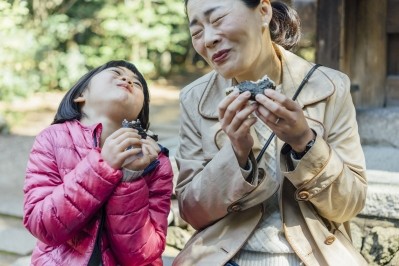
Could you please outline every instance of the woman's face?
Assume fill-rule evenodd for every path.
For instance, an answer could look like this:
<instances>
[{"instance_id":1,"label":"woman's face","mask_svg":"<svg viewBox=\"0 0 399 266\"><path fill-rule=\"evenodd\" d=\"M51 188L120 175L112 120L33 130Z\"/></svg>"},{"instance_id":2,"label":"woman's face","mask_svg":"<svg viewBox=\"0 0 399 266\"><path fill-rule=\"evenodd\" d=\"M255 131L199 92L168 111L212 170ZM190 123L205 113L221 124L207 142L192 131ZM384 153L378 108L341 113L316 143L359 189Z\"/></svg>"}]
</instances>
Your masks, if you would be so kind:
<instances>
[{"instance_id":1,"label":"woman's face","mask_svg":"<svg viewBox=\"0 0 399 266\"><path fill-rule=\"evenodd\" d=\"M132 71L124 67L110 67L100 72L93 77L90 82L88 88L84 91L83 95L85 99L84 109L93 108L98 113L105 113L110 114L119 112L125 115L125 118L132 120L132 119L136 119L142 108L143 107L144 99L143 87L138 78Z\"/></svg>"},{"instance_id":2,"label":"woman's face","mask_svg":"<svg viewBox=\"0 0 399 266\"><path fill-rule=\"evenodd\" d=\"M226 78L236 78L242 80L252 77L251 72L259 66L262 56L262 49L265 45L263 35L264 27L262 27L267 17L262 6L266 2L270 5L268 1L261 1L260 5L253 9L248 8L241 0L189 0L187 6L187 13L189 21L189 26L193 45L196 51L207 61L209 65Z\"/></svg>"}]
</instances>

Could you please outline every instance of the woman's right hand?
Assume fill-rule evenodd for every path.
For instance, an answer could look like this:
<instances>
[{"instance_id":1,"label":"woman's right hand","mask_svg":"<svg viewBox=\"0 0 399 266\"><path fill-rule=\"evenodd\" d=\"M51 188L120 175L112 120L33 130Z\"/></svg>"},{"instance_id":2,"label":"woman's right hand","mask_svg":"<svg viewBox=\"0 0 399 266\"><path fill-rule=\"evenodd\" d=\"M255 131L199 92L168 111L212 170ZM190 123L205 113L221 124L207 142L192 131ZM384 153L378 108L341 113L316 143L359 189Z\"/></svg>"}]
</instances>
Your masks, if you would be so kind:
<instances>
[{"instance_id":1,"label":"woman's right hand","mask_svg":"<svg viewBox=\"0 0 399 266\"><path fill-rule=\"evenodd\" d=\"M141 136L137 132L137 130L130 128L120 128L106 138L101 151L101 154L103 158L112 168L116 169L120 169L124 163L129 157L138 155L142 151L142 147ZM133 169L136 170L141 170L139 169Z\"/></svg>"},{"instance_id":2,"label":"woman's right hand","mask_svg":"<svg viewBox=\"0 0 399 266\"><path fill-rule=\"evenodd\" d=\"M247 92L240 94L236 88L234 91L221 101L218 107L219 113L219 119L222 129L228 136L231 142L237 158L240 167L244 168L247 162L249 154L252 148L254 141L250 133L251 126L255 124L257 119L256 117L250 117L248 116L256 110L257 106L256 101L252 104L247 104L251 94Z\"/></svg>"}]
</instances>

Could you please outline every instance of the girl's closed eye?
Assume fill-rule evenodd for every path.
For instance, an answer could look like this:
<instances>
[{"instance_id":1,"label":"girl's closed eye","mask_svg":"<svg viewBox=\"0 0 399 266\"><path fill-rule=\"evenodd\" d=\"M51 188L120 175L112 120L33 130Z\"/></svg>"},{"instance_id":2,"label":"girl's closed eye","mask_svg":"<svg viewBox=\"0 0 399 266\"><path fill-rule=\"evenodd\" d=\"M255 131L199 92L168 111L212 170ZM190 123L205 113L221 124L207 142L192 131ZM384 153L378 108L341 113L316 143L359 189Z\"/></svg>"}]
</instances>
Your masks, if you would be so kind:
<instances>
[{"instance_id":1,"label":"girl's closed eye","mask_svg":"<svg viewBox=\"0 0 399 266\"><path fill-rule=\"evenodd\" d=\"M116 69L112 69L110 70L118 75L121 75L120 71Z\"/></svg>"},{"instance_id":2,"label":"girl's closed eye","mask_svg":"<svg viewBox=\"0 0 399 266\"><path fill-rule=\"evenodd\" d=\"M133 85L134 83L134 87L136 87L142 90L143 88L141 83L139 82L134 82Z\"/></svg>"}]
</instances>

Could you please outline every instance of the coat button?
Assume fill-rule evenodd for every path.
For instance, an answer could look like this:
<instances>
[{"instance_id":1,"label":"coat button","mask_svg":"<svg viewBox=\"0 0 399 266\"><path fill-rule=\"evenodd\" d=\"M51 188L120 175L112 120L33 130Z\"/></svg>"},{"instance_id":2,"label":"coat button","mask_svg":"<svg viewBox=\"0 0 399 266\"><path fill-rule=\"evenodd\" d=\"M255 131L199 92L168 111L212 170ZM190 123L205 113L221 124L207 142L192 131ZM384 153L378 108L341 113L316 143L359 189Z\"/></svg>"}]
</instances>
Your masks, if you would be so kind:
<instances>
[{"instance_id":1,"label":"coat button","mask_svg":"<svg viewBox=\"0 0 399 266\"><path fill-rule=\"evenodd\" d=\"M301 200L306 200L308 199L310 195L309 192L305 191L300 191L298 195Z\"/></svg>"},{"instance_id":2,"label":"coat button","mask_svg":"<svg viewBox=\"0 0 399 266\"><path fill-rule=\"evenodd\" d=\"M233 212L239 212L241 210L241 206L239 205L233 205L231 209Z\"/></svg>"},{"instance_id":3,"label":"coat button","mask_svg":"<svg viewBox=\"0 0 399 266\"><path fill-rule=\"evenodd\" d=\"M324 243L327 245L329 245L333 244L333 243L335 240L336 239L335 236L331 235L326 238Z\"/></svg>"}]
</instances>

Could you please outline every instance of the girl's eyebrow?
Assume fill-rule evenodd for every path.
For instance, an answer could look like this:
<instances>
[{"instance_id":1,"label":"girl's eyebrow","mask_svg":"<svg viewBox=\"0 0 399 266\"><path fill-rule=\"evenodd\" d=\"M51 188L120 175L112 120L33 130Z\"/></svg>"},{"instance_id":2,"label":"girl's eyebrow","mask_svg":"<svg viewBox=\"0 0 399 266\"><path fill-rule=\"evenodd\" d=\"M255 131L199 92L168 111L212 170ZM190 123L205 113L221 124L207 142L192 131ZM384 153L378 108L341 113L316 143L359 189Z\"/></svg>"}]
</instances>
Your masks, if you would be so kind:
<instances>
[{"instance_id":1,"label":"girl's eyebrow","mask_svg":"<svg viewBox=\"0 0 399 266\"><path fill-rule=\"evenodd\" d=\"M209 17L211 13L213 13L215 10L220 8L220 6L218 6L210 8L204 12L204 16L207 17ZM194 25L198 24L198 19L195 18L190 22L189 27L195 26Z\"/></svg>"}]
</instances>

